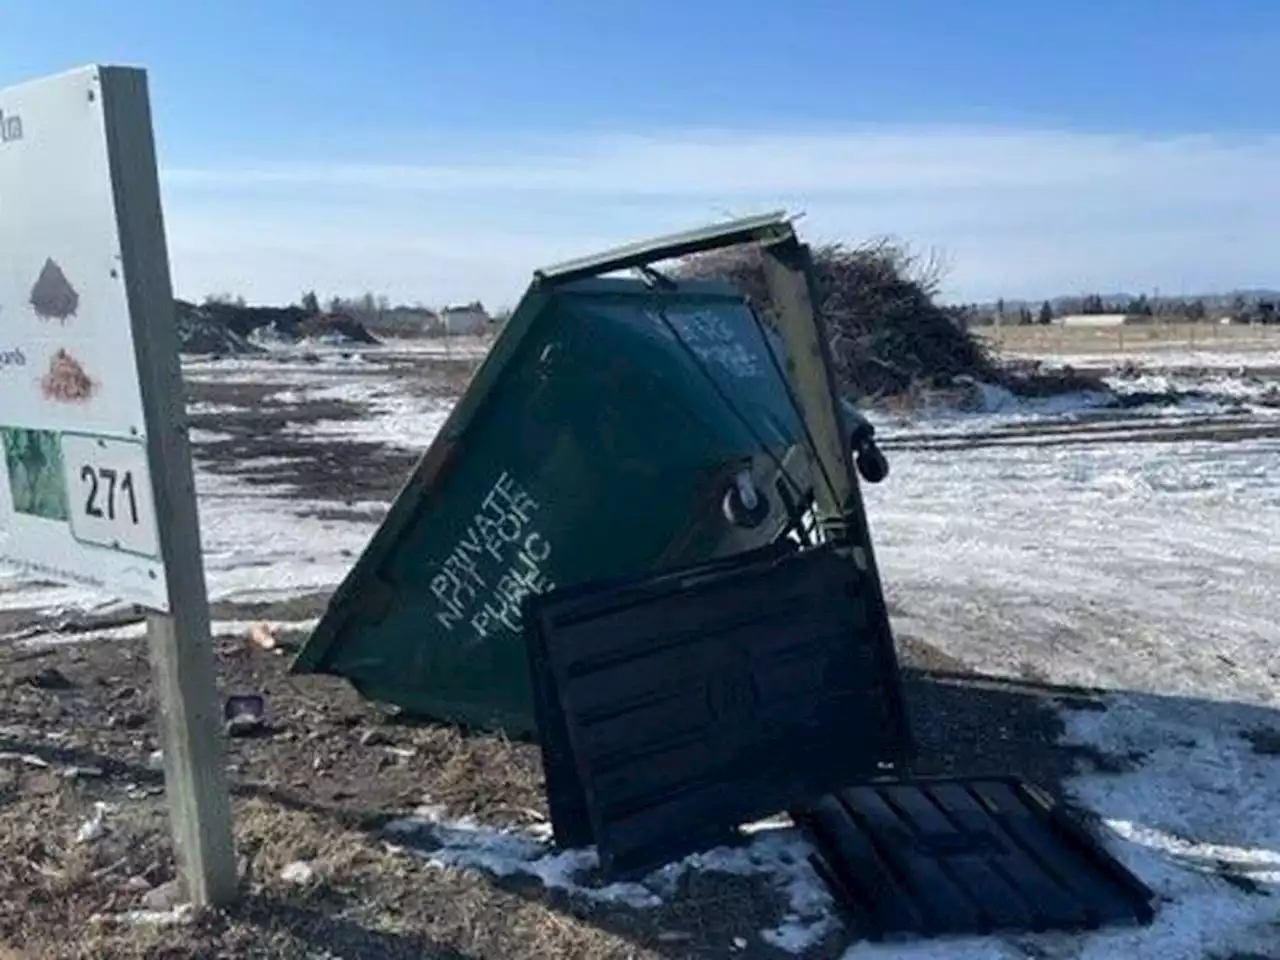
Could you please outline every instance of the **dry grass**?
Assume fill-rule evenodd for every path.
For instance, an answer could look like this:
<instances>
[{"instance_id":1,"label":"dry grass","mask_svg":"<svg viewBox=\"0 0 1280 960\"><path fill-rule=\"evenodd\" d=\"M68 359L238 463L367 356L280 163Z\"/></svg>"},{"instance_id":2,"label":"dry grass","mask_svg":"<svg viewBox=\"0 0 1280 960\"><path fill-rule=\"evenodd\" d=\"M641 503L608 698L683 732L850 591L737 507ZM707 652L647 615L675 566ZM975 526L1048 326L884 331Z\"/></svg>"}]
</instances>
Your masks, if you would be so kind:
<instances>
[{"instance_id":1,"label":"dry grass","mask_svg":"<svg viewBox=\"0 0 1280 960\"><path fill-rule=\"evenodd\" d=\"M135 641L57 648L36 659L0 661L0 750L12 756L0 762L0 954L55 960L140 960L144 958L258 958L312 960L460 957L575 958L779 957L758 934L779 922L786 910L767 880L688 874L678 894L656 909L637 910L552 891L533 878L432 866L427 857L436 842L431 835L387 834L384 825L426 801L490 827L518 827L547 821L539 751L532 745L437 725L400 723L378 716L347 687L327 679L284 675L287 660L226 637L217 642L222 689L264 691L275 730L269 736L228 742L243 895L237 907L162 928L127 920L176 877L160 777L143 762L156 743L144 645ZM111 804L106 837L79 844L75 834L101 800ZM59 671L69 683L57 689L35 687L28 676L50 668ZM281 877L285 866L305 861L313 875L301 885ZM102 776L66 777L74 765L96 765ZM806 955L821 958L839 951L834 942Z\"/></svg>"},{"instance_id":2,"label":"dry grass","mask_svg":"<svg viewBox=\"0 0 1280 960\"><path fill-rule=\"evenodd\" d=\"M1280 326L1263 326L1204 324L1156 324L1111 327L1071 327L1030 325L973 328L976 334L995 348L1005 353L1061 353L1072 354L1140 352L1181 349L1236 351L1265 350L1280 350Z\"/></svg>"}]
</instances>

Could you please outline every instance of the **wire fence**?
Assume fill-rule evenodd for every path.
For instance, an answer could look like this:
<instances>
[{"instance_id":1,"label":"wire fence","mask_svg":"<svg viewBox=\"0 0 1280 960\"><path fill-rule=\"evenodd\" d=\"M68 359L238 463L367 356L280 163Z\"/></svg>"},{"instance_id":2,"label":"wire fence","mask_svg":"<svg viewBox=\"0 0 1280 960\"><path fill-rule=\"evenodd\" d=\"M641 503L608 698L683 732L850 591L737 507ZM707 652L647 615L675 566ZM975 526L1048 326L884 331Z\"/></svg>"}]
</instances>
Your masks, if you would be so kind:
<instances>
[{"instance_id":1,"label":"wire fence","mask_svg":"<svg viewBox=\"0 0 1280 960\"><path fill-rule=\"evenodd\" d=\"M1280 324L1160 323L1124 324L1111 326L1007 325L974 328L974 333L1003 353L1025 354L1102 354L1170 350L1222 350L1227 351L1280 350Z\"/></svg>"}]
</instances>

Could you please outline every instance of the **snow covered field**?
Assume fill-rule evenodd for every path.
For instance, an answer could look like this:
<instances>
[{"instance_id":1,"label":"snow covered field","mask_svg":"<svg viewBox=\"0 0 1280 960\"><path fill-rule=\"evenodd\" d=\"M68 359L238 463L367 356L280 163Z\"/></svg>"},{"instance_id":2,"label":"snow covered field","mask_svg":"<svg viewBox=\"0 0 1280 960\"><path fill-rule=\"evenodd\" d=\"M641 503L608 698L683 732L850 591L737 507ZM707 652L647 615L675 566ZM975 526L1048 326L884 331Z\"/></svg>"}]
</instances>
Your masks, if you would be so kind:
<instances>
[{"instance_id":1,"label":"snow covered field","mask_svg":"<svg viewBox=\"0 0 1280 960\"><path fill-rule=\"evenodd\" d=\"M1167 900L1153 929L1055 946L1052 956L1189 957L1280 954L1280 633L1280 410L1250 405L1247 378L1236 378L1227 394L1244 407L1212 412L1208 404L1106 413L1084 403L1046 415L1034 406L910 425L880 424L894 464L890 480L867 493L886 590L903 612L896 629L918 636L985 673L1103 689L1107 710L1066 713L1066 740L1134 760L1128 773L1086 773L1068 784L1069 791L1112 826L1115 850ZM945 956L1021 956L986 943ZM1200 367L1199 359L1165 355L1164 367ZM1258 428L1250 437L1222 439L1243 422ZM995 432L995 443L966 448L965 439ZM1261 397L1278 382L1268 376L1252 386ZM1203 430L1197 439L1181 439L1193 421ZM1260 354L1258 367L1269 367L1274 359ZM1115 380L1122 391L1134 381Z\"/></svg>"},{"instance_id":2,"label":"snow covered field","mask_svg":"<svg viewBox=\"0 0 1280 960\"><path fill-rule=\"evenodd\" d=\"M1088 396L1027 404L988 390L985 410L963 414L936 411L910 420L876 417L893 472L866 494L886 589L897 614L895 628L984 673L1055 687L1095 687L1106 709L1063 709L1064 740L1124 761L1115 768L1083 769L1065 788L1107 823L1113 848L1164 898L1153 928L1094 935L851 948L847 957L1180 957L1280 956L1280 530L1280 410L1266 403L1276 388L1280 358L1264 352L1214 359L1162 351L1158 357L1122 357L1150 369L1114 379L1116 390L1197 390L1206 395L1174 405L1109 410ZM211 596L226 603L295 597L331 590L382 518L380 498L322 495L290 473L303 467L297 451L284 443L228 465L199 459L198 488ZM425 446L449 409L441 396L414 391L400 372L424 348L395 345L382 350L323 352L318 362L276 355L186 365L191 383L242 386L285 411L276 436L365 443L410 457ZM433 863L539 877L544 884L641 908L670 894L681 872L698 869L762 876L777 887L791 911L779 926L761 932L762 942L799 953L836 927L830 900L803 860L803 843L785 826L764 827L745 851L720 851L668 869L644 884L589 890L576 879L591 859L549 851L544 836L450 821L432 806L395 828L399 843L430 833ZM0 571L0 613L86 609L110 601ZM192 440L198 457L236 433L217 419L243 408L218 401L194 407L201 418Z\"/></svg>"}]
</instances>

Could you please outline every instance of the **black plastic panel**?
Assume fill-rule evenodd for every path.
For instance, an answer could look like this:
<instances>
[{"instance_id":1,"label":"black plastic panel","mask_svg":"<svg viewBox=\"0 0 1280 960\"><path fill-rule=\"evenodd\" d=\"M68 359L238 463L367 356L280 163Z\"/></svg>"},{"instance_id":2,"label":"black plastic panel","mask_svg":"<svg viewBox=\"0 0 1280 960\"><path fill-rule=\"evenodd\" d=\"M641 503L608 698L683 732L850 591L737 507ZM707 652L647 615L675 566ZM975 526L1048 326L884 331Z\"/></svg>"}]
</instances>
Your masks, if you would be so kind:
<instances>
[{"instance_id":1,"label":"black plastic panel","mask_svg":"<svg viewBox=\"0 0 1280 960\"><path fill-rule=\"evenodd\" d=\"M563 848L579 848L595 843L584 793L570 748L569 735L554 676L547 654L547 644L540 632L546 613L564 609L565 605L608 591L620 595L623 590L642 592L660 589L665 582L689 583L696 579L756 563L770 563L796 552L798 546L793 540L783 539L753 551L647 577L618 578L562 588L543 595L531 595L525 602L523 612L535 715L543 757L545 788L556 843Z\"/></svg>"},{"instance_id":2,"label":"black plastic panel","mask_svg":"<svg viewBox=\"0 0 1280 960\"><path fill-rule=\"evenodd\" d=\"M734 826L809 799L871 774L884 762L900 762L909 744L899 676L885 612L850 560L823 548L784 556L767 550L650 579L553 591L527 601L525 617L549 795L557 840L572 847L594 840L609 876L632 876L720 842Z\"/></svg>"},{"instance_id":3,"label":"black plastic panel","mask_svg":"<svg viewBox=\"0 0 1280 960\"><path fill-rule=\"evenodd\" d=\"M875 940L908 935L926 936L984 934L1000 931L1092 930L1112 924L1146 924L1154 917L1153 893L1117 861L1059 805L1041 791L1014 778L951 778L877 784L846 789L791 813L816 847L815 864L864 936Z\"/></svg>"}]
</instances>

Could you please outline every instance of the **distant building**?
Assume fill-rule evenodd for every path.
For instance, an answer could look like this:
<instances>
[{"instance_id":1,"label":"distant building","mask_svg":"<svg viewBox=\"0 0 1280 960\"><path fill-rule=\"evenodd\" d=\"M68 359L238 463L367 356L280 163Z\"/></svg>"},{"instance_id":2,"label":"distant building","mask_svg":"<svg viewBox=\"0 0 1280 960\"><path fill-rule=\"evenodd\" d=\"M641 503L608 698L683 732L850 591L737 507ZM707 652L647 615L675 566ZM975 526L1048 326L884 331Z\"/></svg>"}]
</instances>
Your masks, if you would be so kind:
<instances>
[{"instance_id":1,"label":"distant building","mask_svg":"<svg viewBox=\"0 0 1280 960\"><path fill-rule=\"evenodd\" d=\"M449 335L471 335L485 332L491 328L493 321L481 303L476 302L471 304L445 307L439 314L439 319L445 333Z\"/></svg>"},{"instance_id":2,"label":"distant building","mask_svg":"<svg viewBox=\"0 0 1280 960\"><path fill-rule=\"evenodd\" d=\"M1129 314L1119 313L1110 313L1106 314L1081 314L1067 315L1054 318L1053 323L1066 327L1114 327L1150 320L1146 317L1139 318Z\"/></svg>"},{"instance_id":3,"label":"distant building","mask_svg":"<svg viewBox=\"0 0 1280 960\"><path fill-rule=\"evenodd\" d=\"M380 310L360 318L368 329L376 334L396 336L419 336L430 333L440 325L439 317L434 311L420 307L398 306Z\"/></svg>"}]
</instances>

